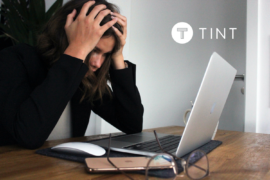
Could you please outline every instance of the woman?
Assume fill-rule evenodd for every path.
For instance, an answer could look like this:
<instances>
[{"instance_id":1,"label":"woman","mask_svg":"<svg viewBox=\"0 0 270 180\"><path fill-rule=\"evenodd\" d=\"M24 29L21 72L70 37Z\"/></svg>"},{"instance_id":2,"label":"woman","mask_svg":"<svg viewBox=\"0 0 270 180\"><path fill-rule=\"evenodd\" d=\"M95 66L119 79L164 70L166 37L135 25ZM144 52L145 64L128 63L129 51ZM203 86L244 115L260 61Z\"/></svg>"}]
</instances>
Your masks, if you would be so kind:
<instances>
[{"instance_id":1,"label":"woman","mask_svg":"<svg viewBox=\"0 0 270 180\"><path fill-rule=\"evenodd\" d=\"M115 6L103 0L94 1L84 0L71 0L62 7L49 21L39 37L37 48L22 44L5 49L0 54L0 145L17 144L32 149L40 147L46 140L58 121L68 102L71 101L72 124L72 136L83 136L87 127L91 110L120 130L126 133L134 133L142 131L142 124L143 108L138 90L135 83L135 65L123 59L123 50L127 33L126 18L117 12ZM113 93L107 84L107 80L111 81Z\"/></svg>"}]
</instances>

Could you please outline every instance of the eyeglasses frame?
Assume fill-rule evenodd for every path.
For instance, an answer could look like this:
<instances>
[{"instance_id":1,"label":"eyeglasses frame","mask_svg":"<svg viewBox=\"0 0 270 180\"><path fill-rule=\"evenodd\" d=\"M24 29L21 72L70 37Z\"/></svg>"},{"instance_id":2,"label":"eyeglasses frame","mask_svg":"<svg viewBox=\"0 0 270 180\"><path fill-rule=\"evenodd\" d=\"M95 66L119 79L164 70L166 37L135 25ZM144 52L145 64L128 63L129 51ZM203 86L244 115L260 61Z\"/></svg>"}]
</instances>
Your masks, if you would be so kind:
<instances>
[{"instance_id":1,"label":"eyeglasses frame","mask_svg":"<svg viewBox=\"0 0 270 180\"><path fill-rule=\"evenodd\" d=\"M174 159L181 160L181 165L184 170L184 171L189 178L195 180L199 180L209 175L209 161L207 156L205 152L201 150L196 150L191 153L188 158L188 161L182 158L180 158L168 152L163 149L160 142L158 138L155 130L154 129L154 134L157 142L161 151L163 151L163 153L156 154L156 155L151 157L148 162L146 167L145 174L146 180L148 179L148 174L149 166L152 160L156 157L162 155L170 156L170 157L172 160L173 170L176 175L178 174L178 170L177 165ZM207 160L207 167L206 174L203 176L199 178L195 179L190 176L187 170L187 167L189 163L190 155L197 151L199 151L206 155L205 156ZM109 136L108 150L107 155L107 161L113 166L120 172L130 179L133 180L135 180L127 174L116 166L109 158L111 146L111 133ZM204 171L206 170L194 164L192 165L194 166Z\"/></svg>"}]
</instances>

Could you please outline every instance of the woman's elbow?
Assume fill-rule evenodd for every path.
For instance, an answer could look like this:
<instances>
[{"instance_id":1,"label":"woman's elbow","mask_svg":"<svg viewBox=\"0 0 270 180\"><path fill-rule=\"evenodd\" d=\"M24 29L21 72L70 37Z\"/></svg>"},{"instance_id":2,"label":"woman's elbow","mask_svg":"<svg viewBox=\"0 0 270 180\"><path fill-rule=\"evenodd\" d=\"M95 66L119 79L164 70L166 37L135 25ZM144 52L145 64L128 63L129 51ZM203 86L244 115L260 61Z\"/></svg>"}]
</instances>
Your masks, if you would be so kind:
<instances>
[{"instance_id":1,"label":"woman's elbow","mask_svg":"<svg viewBox=\"0 0 270 180\"><path fill-rule=\"evenodd\" d=\"M39 148L44 144L45 140L42 140L45 138L41 138L37 136L19 135L21 136L17 136L16 140L20 146L21 146L28 149L35 149Z\"/></svg>"},{"instance_id":2,"label":"woman's elbow","mask_svg":"<svg viewBox=\"0 0 270 180\"><path fill-rule=\"evenodd\" d=\"M141 132L143 129L143 118L144 108L142 104L141 107L138 113L138 118L137 116L138 121L138 125L136 129L136 133Z\"/></svg>"},{"instance_id":3,"label":"woman's elbow","mask_svg":"<svg viewBox=\"0 0 270 180\"><path fill-rule=\"evenodd\" d=\"M37 141L28 140L24 141L20 141L19 144L23 147L29 149L36 149L41 147L44 143L44 141Z\"/></svg>"},{"instance_id":4,"label":"woman's elbow","mask_svg":"<svg viewBox=\"0 0 270 180\"><path fill-rule=\"evenodd\" d=\"M136 127L133 132L133 133L137 133L142 132L143 127L141 123L140 126Z\"/></svg>"},{"instance_id":5,"label":"woman's elbow","mask_svg":"<svg viewBox=\"0 0 270 180\"><path fill-rule=\"evenodd\" d=\"M134 116L133 122L135 122L132 127L130 127L128 132L124 132L128 134L133 134L141 132L143 129L143 106L140 111L139 113L138 111L136 116Z\"/></svg>"}]
</instances>

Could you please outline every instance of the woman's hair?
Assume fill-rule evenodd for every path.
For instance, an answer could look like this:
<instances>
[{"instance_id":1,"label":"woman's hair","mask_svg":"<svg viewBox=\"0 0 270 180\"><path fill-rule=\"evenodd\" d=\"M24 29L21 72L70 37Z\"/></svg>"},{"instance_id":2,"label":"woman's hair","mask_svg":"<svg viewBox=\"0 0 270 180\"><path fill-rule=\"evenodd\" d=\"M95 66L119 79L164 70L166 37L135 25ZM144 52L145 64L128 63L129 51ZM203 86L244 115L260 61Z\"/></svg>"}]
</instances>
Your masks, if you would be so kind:
<instances>
[{"instance_id":1,"label":"woman's hair","mask_svg":"<svg viewBox=\"0 0 270 180\"><path fill-rule=\"evenodd\" d=\"M43 60L49 69L57 61L64 52L69 45L67 37L64 28L66 21L68 13L69 15L75 8L77 12L74 21L80 12L82 7L88 0L70 0L52 16L41 32L38 38L37 47L38 50L41 55ZM108 55L105 59L101 67L96 72L88 71L87 76L82 79L83 89L82 88L83 94L81 101L86 98L92 102L95 100L100 99L102 100L102 94L107 93L111 95L111 92L107 84L107 81L110 81L109 72L111 61L111 55ZM120 46L120 40L112 28L111 26L103 35L102 37L114 37L115 41L115 45L111 54L119 50ZM105 4L107 9L111 10L113 12L119 12L118 7L104 0L96 0L95 4L90 7L87 13L87 15L91 12L94 7L100 4ZM101 26L112 20L110 13L109 15L105 16L100 24ZM123 33L121 26L117 23L113 25L122 33ZM90 52L86 58L85 63L90 69L89 64Z\"/></svg>"}]
</instances>

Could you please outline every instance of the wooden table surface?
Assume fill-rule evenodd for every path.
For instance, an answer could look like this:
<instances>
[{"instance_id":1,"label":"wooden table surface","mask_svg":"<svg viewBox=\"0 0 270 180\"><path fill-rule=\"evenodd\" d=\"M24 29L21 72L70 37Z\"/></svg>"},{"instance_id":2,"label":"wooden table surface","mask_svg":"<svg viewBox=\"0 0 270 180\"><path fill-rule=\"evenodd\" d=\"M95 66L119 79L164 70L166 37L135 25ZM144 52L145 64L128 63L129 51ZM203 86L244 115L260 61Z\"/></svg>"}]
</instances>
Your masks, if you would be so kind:
<instances>
[{"instance_id":1,"label":"wooden table surface","mask_svg":"<svg viewBox=\"0 0 270 180\"><path fill-rule=\"evenodd\" d=\"M266 134L250 133L231 131L218 130L215 139L223 142L223 144L208 154L210 169L210 175L204 179L225 179L232 180L237 179L241 180L248 179L270 179L270 135ZM51 157L43 156L35 153L36 150L27 150L17 146L4 146L0 148L0 179L8 179L12 180L17 179L96 179L119 179L123 180L128 178L120 174L107 174L91 175L86 172L84 163L74 162ZM85 141L97 138L107 137L107 135L100 135L96 136L93 136L50 141L46 142L40 149L51 147L61 143L72 141ZM173 126L174 127L154 128L160 133L174 134L181 135L184 128ZM130 175L135 179L144 179L144 175L134 174ZM186 175L183 172L178 175L177 179L188 179ZM149 179L160 179L153 177ZM152 131L152 129L143 131Z\"/></svg>"}]
</instances>

